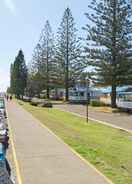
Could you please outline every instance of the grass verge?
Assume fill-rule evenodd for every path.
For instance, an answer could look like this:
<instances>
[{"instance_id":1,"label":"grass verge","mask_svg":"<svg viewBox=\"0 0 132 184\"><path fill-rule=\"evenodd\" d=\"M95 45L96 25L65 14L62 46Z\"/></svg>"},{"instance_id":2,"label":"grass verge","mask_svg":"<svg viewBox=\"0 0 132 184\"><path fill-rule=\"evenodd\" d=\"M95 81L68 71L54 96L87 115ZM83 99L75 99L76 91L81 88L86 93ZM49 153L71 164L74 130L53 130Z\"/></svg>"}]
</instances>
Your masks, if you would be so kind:
<instances>
[{"instance_id":1,"label":"grass verge","mask_svg":"<svg viewBox=\"0 0 132 184\"><path fill-rule=\"evenodd\" d=\"M132 184L132 134L128 133L124 131L112 128L105 125L102 125L95 122L91 121L87 124L84 119L76 116L67 112L62 111L57 109L45 109L41 107L35 107L28 104L30 103L20 102L18 103L31 113L45 125L50 129L70 146L83 157L94 165L99 170L116 184Z\"/></svg>"}]
</instances>

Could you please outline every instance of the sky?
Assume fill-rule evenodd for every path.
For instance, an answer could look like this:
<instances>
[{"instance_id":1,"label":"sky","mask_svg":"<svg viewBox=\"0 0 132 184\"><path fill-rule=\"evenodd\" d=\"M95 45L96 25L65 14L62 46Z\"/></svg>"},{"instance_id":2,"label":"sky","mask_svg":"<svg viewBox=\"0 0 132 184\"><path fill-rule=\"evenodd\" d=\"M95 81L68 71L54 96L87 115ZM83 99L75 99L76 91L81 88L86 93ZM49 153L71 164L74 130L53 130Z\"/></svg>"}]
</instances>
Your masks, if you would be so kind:
<instances>
[{"instance_id":1,"label":"sky","mask_svg":"<svg viewBox=\"0 0 132 184\"><path fill-rule=\"evenodd\" d=\"M41 30L44 26L46 20L49 20L51 25L54 32L56 32L59 25L61 21L63 13L66 7L70 7L71 9L80 34L84 35L82 28L87 22L87 20L84 13L88 11L88 5L91 0L33 0L0 0L0 91L6 90L7 86L9 86L10 76L10 64L14 61L15 57L20 49L22 49L24 53L26 62L27 64L31 59L33 50L38 41Z\"/></svg>"}]
</instances>

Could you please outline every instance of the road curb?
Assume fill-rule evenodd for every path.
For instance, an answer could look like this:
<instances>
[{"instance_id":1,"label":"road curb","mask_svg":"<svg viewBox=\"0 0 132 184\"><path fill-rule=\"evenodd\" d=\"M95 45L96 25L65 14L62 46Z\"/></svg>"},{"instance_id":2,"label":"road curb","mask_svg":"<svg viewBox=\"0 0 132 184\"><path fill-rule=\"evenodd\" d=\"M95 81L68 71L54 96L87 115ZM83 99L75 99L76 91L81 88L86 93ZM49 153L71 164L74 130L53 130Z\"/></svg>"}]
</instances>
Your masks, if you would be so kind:
<instances>
[{"instance_id":1,"label":"road curb","mask_svg":"<svg viewBox=\"0 0 132 184\"><path fill-rule=\"evenodd\" d=\"M125 131L129 133L132 133L132 131L128 129L123 128L115 125L111 124L110 123L99 120L89 117L89 120L94 121L107 126L120 130ZM69 113L82 118L87 118L85 116L78 114L77 113L62 109L55 107L55 109L57 109L61 111Z\"/></svg>"}]
</instances>

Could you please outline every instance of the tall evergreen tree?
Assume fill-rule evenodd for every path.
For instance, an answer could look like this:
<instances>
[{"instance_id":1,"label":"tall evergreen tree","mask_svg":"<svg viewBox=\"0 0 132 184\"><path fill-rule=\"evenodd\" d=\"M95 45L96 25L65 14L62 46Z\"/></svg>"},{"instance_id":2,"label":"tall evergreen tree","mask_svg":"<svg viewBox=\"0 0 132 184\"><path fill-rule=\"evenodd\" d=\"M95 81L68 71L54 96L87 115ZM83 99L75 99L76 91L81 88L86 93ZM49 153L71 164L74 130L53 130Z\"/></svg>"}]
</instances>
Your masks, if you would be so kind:
<instances>
[{"instance_id":1,"label":"tall evergreen tree","mask_svg":"<svg viewBox=\"0 0 132 184\"><path fill-rule=\"evenodd\" d=\"M94 71L95 71L94 75L97 84L105 86L111 86L112 90L111 97L111 105L113 108L116 107L116 90L117 86L125 85L132 83L132 29L132 10L127 0L101 0L99 1L93 0L89 8L89 13L86 13L86 17L88 18L88 22L85 27L87 34L85 51L87 55L88 64L94 67Z\"/></svg>"},{"instance_id":2,"label":"tall evergreen tree","mask_svg":"<svg viewBox=\"0 0 132 184\"><path fill-rule=\"evenodd\" d=\"M37 53L39 53L40 58L38 59L37 64L38 68L38 72L40 72L41 73L43 77L44 83L47 93L47 98L49 98L50 89L53 85L55 81L54 81L56 74L56 67L55 54L54 40L54 36L52 32L52 29L49 22L50 21L46 21L44 28L41 33L39 43L39 47Z\"/></svg>"},{"instance_id":3,"label":"tall evergreen tree","mask_svg":"<svg viewBox=\"0 0 132 184\"><path fill-rule=\"evenodd\" d=\"M42 53L42 48L39 42L34 49L32 57L31 65L30 66L30 72L33 73L39 73L41 76L43 73L43 69L44 65L43 67Z\"/></svg>"},{"instance_id":4,"label":"tall evergreen tree","mask_svg":"<svg viewBox=\"0 0 132 184\"><path fill-rule=\"evenodd\" d=\"M13 65L11 65L11 78L12 88L13 92L18 98L23 97L25 88L26 88L27 80L27 69L24 57L23 51L21 50L20 50L15 60Z\"/></svg>"},{"instance_id":5,"label":"tall evergreen tree","mask_svg":"<svg viewBox=\"0 0 132 184\"><path fill-rule=\"evenodd\" d=\"M41 92L44 88L43 83L43 79L41 75L39 74L41 73L36 72L38 73L32 73L28 72L28 77L27 81L26 94L27 96L32 97L36 96L40 97L40 94Z\"/></svg>"},{"instance_id":6,"label":"tall evergreen tree","mask_svg":"<svg viewBox=\"0 0 132 184\"><path fill-rule=\"evenodd\" d=\"M59 63L59 69L58 71L60 76L60 80L64 85L66 93L66 94L65 98L67 102L69 99L69 87L71 87L77 78L80 74L80 73L83 69L84 66L83 65L81 55L81 45L79 40L77 37L77 31L72 13L70 9L68 7L64 12L63 18L58 31L57 40L57 48L56 57Z\"/></svg>"},{"instance_id":7,"label":"tall evergreen tree","mask_svg":"<svg viewBox=\"0 0 132 184\"><path fill-rule=\"evenodd\" d=\"M45 74L43 70L43 68L42 55L41 45L38 43L35 48L33 52L32 59L28 66L28 76L26 92L29 96L33 96L35 95L39 96L41 91L45 88L45 77L44 79Z\"/></svg>"}]
</instances>

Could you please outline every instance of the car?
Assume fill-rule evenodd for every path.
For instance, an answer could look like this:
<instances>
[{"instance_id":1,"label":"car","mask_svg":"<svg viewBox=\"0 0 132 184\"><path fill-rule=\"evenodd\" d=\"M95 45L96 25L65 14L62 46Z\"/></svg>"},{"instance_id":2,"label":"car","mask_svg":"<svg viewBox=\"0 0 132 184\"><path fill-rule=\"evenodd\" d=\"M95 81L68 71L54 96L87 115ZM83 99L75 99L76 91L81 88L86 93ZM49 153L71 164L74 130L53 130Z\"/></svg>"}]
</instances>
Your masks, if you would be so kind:
<instances>
[{"instance_id":1,"label":"car","mask_svg":"<svg viewBox=\"0 0 132 184\"><path fill-rule=\"evenodd\" d=\"M4 160L0 160L0 184L13 184L15 183L11 181L10 174L10 170L9 165L6 159Z\"/></svg>"},{"instance_id":2,"label":"car","mask_svg":"<svg viewBox=\"0 0 132 184\"><path fill-rule=\"evenodd\" d=\"M0 161L4 161L5 159L5 155L6 153L4 145L1 143L0 144Z\"/></svg>"},{"instance_id":3,"label":"car","mask_svg":"<svg viewBox=\"0 0 132 184\"><path fill-rule=\"evenodd\" d=\"M0 98L0 116L2 112L2 114L3 114L6 119L6 115L5 104L4 98Z\"/></svg>"}]
</instances>

